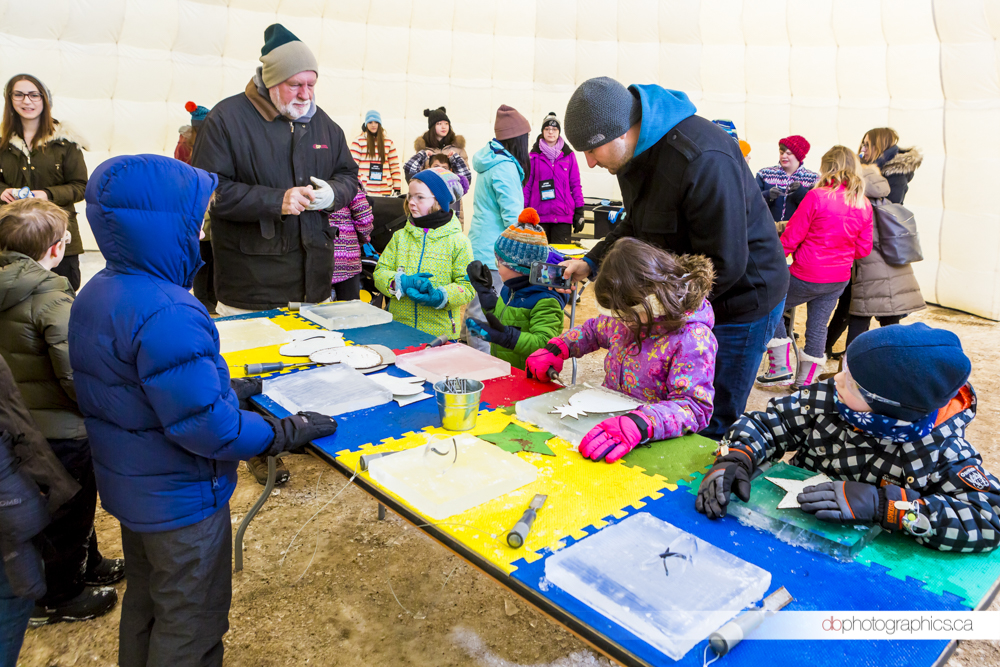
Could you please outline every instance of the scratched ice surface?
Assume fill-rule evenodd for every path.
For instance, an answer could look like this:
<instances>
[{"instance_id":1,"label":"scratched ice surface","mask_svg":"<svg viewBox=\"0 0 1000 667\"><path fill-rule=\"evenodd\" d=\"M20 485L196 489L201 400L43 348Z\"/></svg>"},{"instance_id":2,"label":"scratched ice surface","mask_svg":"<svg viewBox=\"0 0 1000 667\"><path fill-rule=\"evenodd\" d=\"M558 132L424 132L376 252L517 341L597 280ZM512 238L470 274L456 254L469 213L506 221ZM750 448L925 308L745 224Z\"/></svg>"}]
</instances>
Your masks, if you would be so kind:
<instances>
[{"instance_id":1,"label":"scratched ice surface","mask_svg":"<svg viewBox=\"0 0 1000 667\"><path fill-rule=\"evenodd\" d=\"M770 573L644 512L607 527L552 555L546 561L545 576L547 580L674 659L679 660L694 646L745 608L761 599L770 585Z\"/></svg>"},{"instance_id":2,"label":"scratched ice surface","mask_svg":"<svg viewBox=\"0 0 1000 667\"><path fill-rule=\"evenodd\" d=\"M391 391L368 378L356 370L344 364L335 364L278 376L272 379L265 379L261 392L293 414L304 410L334 416L381 405L391 401L393 396Z\"/></svg>"},{"instance_id":3,"label":"scratched ice surface","mask_svg":"<svg viewBox=\"0 0 1000 667\"><path fill-rule=\"evenodd\" d=\"M443 346L397 355L396 366L400 369L434 383L449 377L471 379L482 381L510 375L510 363L462 344L450 344Z\"/></svg>"},{"instance_id":4,"label":"scratched ice surface","mask_svg":"<svg viewBox=\"0 0 1000 667\"><path fill-rule=\"evenodd\" d=\"M569 416L561 418L559 414L549 414L554 407L568 404L572 396L583 391L599 391L618 396L619 394L603 388L595 389L583 384L579 384L574 386L522 400L517 402L515 409L516 416L520 419L531 423L570 442L573 446L578 446L583 437L595 426L612 415L611 413L593 413L577 418Z\"/></svg>"},{"instance_id":5,"label":"scratched ice surface","mask_svg":"<svg viewBox=\"0 0 1000 667\"><path fill-rule=\"evenodd\" d=\"M391 313L358 300L300 307L300 315L330 330L334 331L385 324L393 320Z\"/></svg>"},{"instance_id":6,"label":"scratched ice surface","mask_svg":"<svg viewBox=\"0 0 1000 667\"><path fill-rule=\"evenodd\" d=\"M433 440L426 445L374 460L369 467L370 476L380 485L403 499L422 514L438 521L460 513L536 481L537 468L519 457L466 433L455 437L456 454L450 437Z\"/></svg>"}]
</instances>

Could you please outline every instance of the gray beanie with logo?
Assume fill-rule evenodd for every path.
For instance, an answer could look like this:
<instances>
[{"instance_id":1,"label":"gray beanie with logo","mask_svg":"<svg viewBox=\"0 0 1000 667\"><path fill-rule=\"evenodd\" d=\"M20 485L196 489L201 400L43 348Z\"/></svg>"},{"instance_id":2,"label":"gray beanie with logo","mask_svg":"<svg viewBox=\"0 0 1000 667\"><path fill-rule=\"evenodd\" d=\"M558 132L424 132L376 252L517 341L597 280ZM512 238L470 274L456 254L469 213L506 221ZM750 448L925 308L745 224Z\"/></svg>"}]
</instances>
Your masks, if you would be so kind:
<instances>
[{"instance_id":1,"label":"gray beanie with logo","mask_svg":"<svg viewBox=\"0 0 1000 667\"><path fill-rule=\"evenodd\" d=\"M630 127L641 120L641 102L624 85L609 77L598 77L587 80L578 87L571 97L567 106L564 123L566 138L575 150L581 152L594 149L624 135Z\"/></svg>"}]
</instances>

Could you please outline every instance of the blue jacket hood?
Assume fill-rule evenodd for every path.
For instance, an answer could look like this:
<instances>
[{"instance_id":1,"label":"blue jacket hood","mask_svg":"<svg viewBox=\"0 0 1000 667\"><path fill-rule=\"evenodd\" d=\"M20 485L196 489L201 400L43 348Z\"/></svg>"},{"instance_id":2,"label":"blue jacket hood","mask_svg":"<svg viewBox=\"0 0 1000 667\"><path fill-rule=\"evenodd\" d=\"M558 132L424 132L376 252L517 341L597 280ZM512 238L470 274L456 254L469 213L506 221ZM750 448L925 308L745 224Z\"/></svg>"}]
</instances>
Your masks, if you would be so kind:
<instances>
[{"instance_id":1,"label":"blue jacket hood","mask_svg":"<svg viewBox=\"0 0 1000 667\"><path fill-rule=\"evenodd\" d=\"M126 274L145 274L190 289L196 272L202 265L199 236L209 200L218 183L216 175L189 166L178 160L161 156L147 154L115 157L104 162L92 173L86 188L87 218L110 271Z\"/></svg>"},{"instance_id":2,"label":"blue jacket hood","mask_svg":"<svg viewBox=\"0 0 1000 667\"><path fill-rule=\"evenodd\" d=\"M478 173L483 173L506 161L510 161L516 166L520 180L524 180L524 170L518 161L496 140L492 139L489 143L473 155L472 164L474 170Z\"/></svg>"},{"instance_id":3,"label":"blue jacket hood","mask_svg":"<svg viewBox=\"0 0 1000 667\"><path fill-rule=\"evenodd\" d=\"M695 114L696 108L685 93L664 88L657 85L650 84L646 85L631 85L628 89L638 94L642 109L642 120L640 133L633 156L638 156L655 144L672 128L681 121Z\"/></svg>"}]
</instances>

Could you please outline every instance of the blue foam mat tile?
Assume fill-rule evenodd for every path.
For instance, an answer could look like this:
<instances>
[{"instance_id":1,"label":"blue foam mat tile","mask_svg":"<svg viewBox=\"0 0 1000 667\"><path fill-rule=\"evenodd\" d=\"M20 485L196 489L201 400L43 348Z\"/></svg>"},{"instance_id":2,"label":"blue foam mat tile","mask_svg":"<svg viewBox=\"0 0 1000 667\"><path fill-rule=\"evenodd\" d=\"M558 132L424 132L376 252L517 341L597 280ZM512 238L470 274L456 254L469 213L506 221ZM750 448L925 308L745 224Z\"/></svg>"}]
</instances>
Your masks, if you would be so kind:
<instances>
[{"instance_id":1,"label":"blue foam mat tile","mask_svg":"<svg viewBox=\"0 0 1000 667\"><path fill-rule=\"evenodd\" d=\"M362 345L375 344L384 345L394 350L399 350L432 342L435 337L406 325L395 321L384 324L352 329L346 329L342 331L346 340Z\"/></svg>"},{"instance_id":2,"label":"blue foam mat tile","mask_svg":"<svg viewBox=\"0 0 1000 667\"><path fill-rule=\"evenodd\" d=\"M333 435L313 441L313 445L332 457L343 451L357 451L362 445L377 443L389 438L397 438L408 432L418 432L427 427L436 427L442 425L434 396L400 408L394 401L375 407L335 416L339 426ZM269 414L281 418L291 414L264 394L251 398L255 403ZM412 376L391 364L385 372L398 377ZM424 390L433 394L430 383L424 383ZM487 409L486 403L480 403L480 410Z\"/></svg>"},{"instance_id":3,"label":"blue foam mat tile","mask_svg":"<svg viewBox=\"0 0 1000 667\"><path fill-rule=\"evenodd\" d=\"M671 492L657 499L646 499L643 509L624 508L629 515L645 511L771 572L772 580L768 595L784 585L795 600L787 609L812 611L925 610L968 610L959 596L930 594L917 582L905 582L888 575L888 569L881 566L839 562L828 556L806 551L781 542L770 534L743 526L732 516L713 522L694 510L694 498L688 493ZM945 649L947 641L744 641L725 659L728 666L769 664L793 667L808 664L812 667L842 665L881 667L886 664L931 665ZM702 655L706 642L701 642L677 663L544 579L544 563L552 551L542 550L542 558L532 563L519 560L511 577L540 592L553 603L651 665L702 665ZM621 520L610 517L606 519L610 525ZM568 536L564 541L567 546L575 541Z\"/></svg>"}]
</instances>

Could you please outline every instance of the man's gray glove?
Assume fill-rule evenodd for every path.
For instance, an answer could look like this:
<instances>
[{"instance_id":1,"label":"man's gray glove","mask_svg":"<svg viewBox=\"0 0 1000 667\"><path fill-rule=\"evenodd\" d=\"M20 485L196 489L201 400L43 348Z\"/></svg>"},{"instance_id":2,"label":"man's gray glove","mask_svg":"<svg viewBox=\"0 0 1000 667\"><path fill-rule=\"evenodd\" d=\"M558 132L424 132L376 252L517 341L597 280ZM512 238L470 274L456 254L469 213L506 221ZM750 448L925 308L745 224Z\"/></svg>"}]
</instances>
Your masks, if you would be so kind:
<instances>
[{"instance_id":1,"label":"man's gray glove","mask_svg":"<svg viewBox=\"0 0 1000 667\"><path fill-rule=\"evenodd\" d=\"M787 189L788 193L791 193L797 190L801 187L801 183L798 181L792 181L789 185Z\"/></svg>"},{"instance_id":2,"label":"man's gray glove","mask_svg":"<svg viewBox=\"0 0 1000 667\"><path fill-rule=\"evenodd\" d=\"M249 398L262 393L263 378L256 376L240 378L231 379L230 385L237 397L240 409L250 410Z\"/></svg>"},{"instance_id":3,"label":"man's gray glove","mask_svg":"<svg viewBox=\"0 0 1000 667\"><path fill-rule=\"evenodd\" d=\"M271 445L260 455L269 456L276 456L285 451L295 453L313 440L333 434L337 428L337 422L331 417L314 412L298 412L300 413L281 419L267 416L263 417L273 428L275 435Z\"/></svg>"},{"instance_id":4,"label":"man's gray glove","mask_svg":"<svg viewBox=\"0 0 1000 667\"><path fill-rule=\"evenodd\" d=\"M311 181L313 185L314 196L314 200L307 206L307 210L326 210L331 208L334 204L334 192L328 183L315 177L311 177Z\"/></svg>"}]
</instances>

